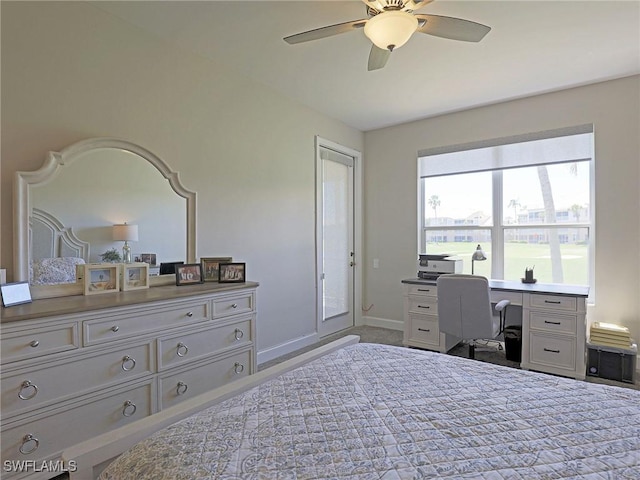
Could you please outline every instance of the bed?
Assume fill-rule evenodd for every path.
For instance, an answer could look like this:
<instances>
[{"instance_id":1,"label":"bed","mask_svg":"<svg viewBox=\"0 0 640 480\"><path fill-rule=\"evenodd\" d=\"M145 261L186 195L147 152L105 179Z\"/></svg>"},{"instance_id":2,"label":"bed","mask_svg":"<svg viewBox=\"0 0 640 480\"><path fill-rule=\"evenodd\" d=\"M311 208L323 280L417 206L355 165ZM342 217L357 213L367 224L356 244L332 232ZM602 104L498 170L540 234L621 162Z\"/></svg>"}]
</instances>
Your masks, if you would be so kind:
<instances>
[{"instance_id":1,"label":"bed","mask_svg":"<svg viewBox=\"0 0 640 480\"><path fill-rule=\"evenodd\" d=\"M521 479L550 478L640 478L640 391L552 376L432 352L375 344L360 344L351 336L300 358L255 374L200 399L202 410L193 402L177 412L162 412L65 452L65 461L74 460L79 467L78 476L84 478L97 472L93 467L124 450L102 473L100 479L289 479L367 479L442 478ZM153 424L155 415L167 417Z\"/></svg>"}]
</instances>

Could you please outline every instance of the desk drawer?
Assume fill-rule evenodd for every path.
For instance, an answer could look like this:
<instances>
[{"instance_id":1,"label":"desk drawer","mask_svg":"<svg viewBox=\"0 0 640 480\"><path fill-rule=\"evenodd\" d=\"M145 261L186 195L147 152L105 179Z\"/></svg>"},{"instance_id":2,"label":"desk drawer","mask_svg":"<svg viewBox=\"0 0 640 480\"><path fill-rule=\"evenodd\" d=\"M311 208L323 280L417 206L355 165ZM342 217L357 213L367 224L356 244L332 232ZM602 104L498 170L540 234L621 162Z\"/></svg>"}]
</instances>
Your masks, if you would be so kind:
<instances>
[{"instance_id":1,"label":"desk drawer","mask_svg":"<svg viewBox=\"0 0 640 480\"><path fill-rule=\"evenodd\" d=\"M251 342L251 317L249 316L240 321L224 325L165 338L158 339L159 363L159 369L167 368L208 355L227 348Z\"/></svg>"},{"instance_id":2,"label":"desk drawer","mask_svg":"<svg viewBox=\"0 0 640 480\"><path fill-rule=\"evenodd\" d=\"M530 306L536 308L555 310L572 311L577 311L577 301L576 297L569 296L537 294L530 294Z\"/></svg>"},{"instance_id":3,"label":"desk drawer","mask_svg":"<svg viewBox=\"0 0 640 480\"><path fill-rule=\"evenodd\" d=\"M557 333L563 333L575 336L577 331L577 317L569 315L555 315L551 313L547 314L539 311L530 311L529 316L530 324L530 328L540 330Z\"/></svg>"},{"instance_id":4,"label":"desk drawer","mask_svg":"<svg viewBox=\"0 0 640 480\"><path fill-rule=\"evenodd\" d=\"M253 312L255 309L254 300L254 296L252 292L245 292L245 293L217 298L213 300L213 318L219 318L244 313Z\"/></svg>"},{"instance_id":5,"label":"desk drawer","mask_svg":"<svg viewBox=\"0 0 640 480\"><path fill-rule=\"evenodd\" d=\"M18 426L12 426L2 430L2 461L37 460L60 454L67 447L152 414L152 382L140 385L80 404L68 404L65 408L29 421Z\"/></svg>"},{"instance_id":6,"label":"desk drawer","mask_svg":"<svg viewBox=\"0 0 640 480\"><path fill-rule=\"evenodd\" d=\"M573 371L575 370L576 350L576 342L575 338L557 335L558 336L552 336L539 333L529 333L530 362L532 365L536 364Z\"/></svg>"},{"instance_id":7,"label":"desk drawer","mask_svg":"<svg viewBox=\"0 0 640 480\"><path fill-rule=\"evenodd\" d=\"M200 394L251 374L252 357L252 350L245 351L227 356L227 357L176 372L175 369L159 378L158 382L159 396L159 410L164 409Z\"/></svg>"},{"instance_id":8,"label":"desk drawer","mask_svg":"<svg viewBox=\"0 0 640 480\"><path fill-rule=\"evenodd\" d=\"M520 292L505 291L495 290L491 290L490 294L490 298L492 303L497 303L503 300L509 300L512 305L516 305L521 306L523 303L523 294Z\"/></svg>"},{"instance_id":9,"label":"desk drawer","mask_svg":"<svg viewBox=\"0 0 640 480\"><path fill-rule=\"evenodd\" d=\"M208 319L208 303L206 299L197 301L168 305L142 310L137 313L125 313L120 316L115 315L107 319L88 320L83 322L84 336L84 345L90 345L112 341L129 339L137 335L172 327L176 327Z\"/></svg>"},{"instance_id":10,"label":"desk drawer","mask_svg":"<svg viewBox=\"0 0 640 480\"><path fill-rule=\"evenodd\" d=\"M27 410L57 399L74 399L92 389L117 382L130 380L153 374L152 344L146 343L104 353L94 353L90 356L86 355L76 356L44 366L25 368L2 376L1 386L2 392L1 402L3 415L18 413L22 410Z\"/></svg>"},{"instance_id":11,"label":"desk drawer","mask_svg":"<svg viewBox=\"0 0 640 480\"><path fill-rule=\"evenodd\" d=\"M410 283L408 290L408 295L413 295L428 296L437 297L437 289L436 285L411 285Z\"/></svg>"},{"instance_id":12,"label":"desk drawer","mask_svg":"<svg viewBox=\"0 0 640 480\"><path fill-rule=\"evenodd\" d=\"M437 306L437 297L423 296L424 297L415 296L411 296L408 298L409 304L409 312L419 314L426 314L437 315L438 311Z\"/></svg>"},{"instance_id":13,"label":"desk drawer","mask_svg":"<svg viewBox=\"0 0 640 480\"><path fill-rule=\"evenodd\" d=\"M79 345L78 324L74 322L65 324L48 327L35 328L27 332L23 331L3 334L0 341L1 358L3 364L33 358L63 351L76 349Z\"/></svg>"},{"instance_id":14,"label":"desk drawer","mask_svg":"<svg viewBox=\"0 0 640 480\"><path fill-rule=\"evenodd\" d=\"M435 347L439 347L440 336L438 320L438 316L424 315L409 315L410 327L410 341L416 341L429 344Z\"/></svg>"}]
</instances>

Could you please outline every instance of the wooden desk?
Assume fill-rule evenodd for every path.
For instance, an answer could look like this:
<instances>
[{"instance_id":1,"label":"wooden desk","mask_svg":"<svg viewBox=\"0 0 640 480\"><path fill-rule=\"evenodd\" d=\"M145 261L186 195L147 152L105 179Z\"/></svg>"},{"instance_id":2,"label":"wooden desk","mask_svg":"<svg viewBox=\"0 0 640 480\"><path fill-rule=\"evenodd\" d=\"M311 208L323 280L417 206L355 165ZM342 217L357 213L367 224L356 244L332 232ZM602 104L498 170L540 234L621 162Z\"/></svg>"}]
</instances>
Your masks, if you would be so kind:
<instances>
[{"instance_id":1,"label":"wooden desk","mask_svg":"<svg viewBox=\"0 0 640 480\"><path fill-rule=\"evenodd\" d=\"M522 308L522 354L521 369L535 370L584 380L586 372L586 302L589 288L585 286L541 283L525 284L519 282L500 280L489 280L492 303L505 299L510 300L511 304ZM461 339L439 332L437 305L437 289L435 281L414 278L402 280L405 289L404 298L404 345L433 350L445 353L459 343Z\"/></svg>"}]
</instances>

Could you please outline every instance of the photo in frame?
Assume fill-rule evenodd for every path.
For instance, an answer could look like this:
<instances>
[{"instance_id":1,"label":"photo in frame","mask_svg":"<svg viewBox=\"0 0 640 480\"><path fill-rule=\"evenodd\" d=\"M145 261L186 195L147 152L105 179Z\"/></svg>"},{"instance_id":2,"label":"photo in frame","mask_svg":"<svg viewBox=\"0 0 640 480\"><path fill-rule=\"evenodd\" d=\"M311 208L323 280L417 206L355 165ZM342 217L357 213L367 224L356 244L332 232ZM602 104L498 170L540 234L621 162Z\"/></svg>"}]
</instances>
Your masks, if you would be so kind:
<instances>
[{"instance_id":1,"label":"photo in frame","mask_svg":"<svg viewBox=\"0 0 640 480\"><path fill-rule=\"evenodd\" d=\"M84 290L84 295L90 295L117 292L120 290L120 276L119 272L120 264L104 263L98 264L90 264L80 265L81 274Z\"/></svg>"},{"instance_id":2,"label":"photo in frame","mask_svg":"<svg viewBox=\"0 0 640 480\"><path fill-rule=\"evenodd\" d=\"M130 264L123 264L121 271L122 276L121 281L121 290L125 291L143 289L149 288L149 263L132 263Z\"/></svg>"},{"instance_id":3,"label":"photo in frame","mask_svg":"<svg viewBox=\"0 0 640 480\"><path fill-rule=\"evenodd\" d=\"M155 253L137 253L133 255L134 261L134 262L139 263L146 263L150 265L151 266L156 266L157 256Z\"/></svg>"},{"instance_id":4,"label":"photo in frame","mask_svg":"<svg viewBox=\"0 0 640 480\"><path fill-rule=\"evenodd\" d=\"M232 262L232 257L201 257L200 261L201 261L203 272L204 277L204 281L209 282L218 282L219 278L219 263L228 263Z\"/></svg>"},{"instance_id":5,"label":"photo in frame","mask_svg":"<svg viewBox=\"0 0 640 480\"><path fill-rule=\"evenodd\" d=\"M176 273L176 285L181 286L179 285L199 284L204 282L202 271L202 263L197 263L195 264L180 264L176 265L175 269Z\"/></svg>"},{"instance_id":6,"label":"photo in frame","mask_svg":"<svg viewBox=\"0 0 640 480\"><path fill-rule=\"evenodd\" d=\"M25 281L26 282L19 282L7 283L0 285L0 291L2 298L2 302L4 307L28 303L32 302L31 294L30 292L29 283Z\"/></svg>"},{"instance_id":7,"label":"photo in frame","mask_svg":"<svg viewBox=\"0 0 640 480\"><path fill-rule=\"evenodd\" d=\"M238 262L231 262L227 263L219 263L219 283L242 283L246 281L246 264Z\"/></svg>"}]
</instances>

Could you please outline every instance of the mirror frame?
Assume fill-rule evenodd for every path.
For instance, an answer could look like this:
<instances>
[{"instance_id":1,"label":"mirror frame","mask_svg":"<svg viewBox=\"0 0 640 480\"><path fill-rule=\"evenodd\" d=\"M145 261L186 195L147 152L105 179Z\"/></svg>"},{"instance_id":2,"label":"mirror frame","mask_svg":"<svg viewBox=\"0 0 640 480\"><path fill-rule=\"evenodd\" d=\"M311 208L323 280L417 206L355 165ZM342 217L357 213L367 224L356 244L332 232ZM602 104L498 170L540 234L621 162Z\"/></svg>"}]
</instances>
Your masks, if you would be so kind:
<instances>
[{"instance_id":1,"label":"mirror frame","mask_svg":"<svg viewBox=\"0 0 640 480\"><path fill-rule=\"evenodd\" d=\"M186 263L195 263L196 255L196 193L185 188L181 183L178 172L173 171L162 159L143 147L125 140L106 137L86 139L73 144L58 152L50 151L41 167L34 171L17 171L14 176L13 211L14 234L13 239L14 263L14 281L29 281L29 265L31 253L29 246L29 230L31 206L30 187L44 184L50 182L63 170L70 165L81 155L96 149L111 148L123 150L136 154L154 166L169 183L175 193L186 200ZM30 285L33 298L46 298L82 294L82 288L75 284L45 285ZM154 278L150 286L173 283L175 277L171 274L171 280Z\"/></svg>"}]
</instances>

